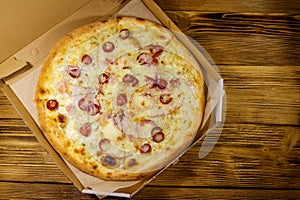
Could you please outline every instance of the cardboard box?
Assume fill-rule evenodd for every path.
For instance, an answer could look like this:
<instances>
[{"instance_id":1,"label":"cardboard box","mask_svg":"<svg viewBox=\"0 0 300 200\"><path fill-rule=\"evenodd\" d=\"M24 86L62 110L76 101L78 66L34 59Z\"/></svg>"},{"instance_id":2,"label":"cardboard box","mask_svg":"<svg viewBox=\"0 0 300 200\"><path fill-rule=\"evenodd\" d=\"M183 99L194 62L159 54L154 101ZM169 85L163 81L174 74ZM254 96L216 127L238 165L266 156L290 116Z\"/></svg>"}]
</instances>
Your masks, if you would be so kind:
<instances>
[{"instance_id":1,"label":"cardboard box","mask_svg":"<svg viewBox=\"0 0 300 200\"><path fill-rule=\"evenodd\" d=\"M59 9L68 12L57 17L44 18L42 13L51 13L61 1L42 2L42 6L32 6L37 2L29 0L27 7L36 9L30 15L24 11L24 6L20 6L18 0L15 9L20 9L21 15L25 17L22 21L26 29L33 20L40 19L38 25L42 23L47 25L41 27L33 33L28 34L16 44L12 44L7 47L8 52L1 48L1 52L6 52L6 55L13 55L6 59L3 55L0 61L0 86L20 115L25 121L32 131L38 140L45 148L60 168L79 190L85 193L95 194L100 198L107 195L125 197L130 197L139 191L172 163L171 163L151 177L147 177L140 181L114 182L104 181L83 173L75 168L59 156L59 155L52 147L42 133L37 122L37 117L34 102L33 102L36 84L39 72L44 59L47 55L54 44L62 37L72 30L90 22L103 20L116 15L140 17L158 22L174 31L179 40L183 42L190 50L194 55L200 64L205 79L207 84L207 89L209 97L207 101L205 121L192 145L181 154L178 158L207 134L220 122L222 122L222 114L224 114L224 107L222 110L222 98L225 93L223 89L223 82L215 67L212 66L207 56L194 45L190 39L186 37L157 5L152 0L110 1L95 0L89 1L79 1L65 0ZM11 18L11 23L15 25L19 25L16 18ZM7 33L15 31L16 27L11 26ZM14 52L24 45L27 45L16 53ZM14 37L19 37L19 33L15 33ZM27 43L29 39L31 42Z\"/></svg>"}]
</instances>

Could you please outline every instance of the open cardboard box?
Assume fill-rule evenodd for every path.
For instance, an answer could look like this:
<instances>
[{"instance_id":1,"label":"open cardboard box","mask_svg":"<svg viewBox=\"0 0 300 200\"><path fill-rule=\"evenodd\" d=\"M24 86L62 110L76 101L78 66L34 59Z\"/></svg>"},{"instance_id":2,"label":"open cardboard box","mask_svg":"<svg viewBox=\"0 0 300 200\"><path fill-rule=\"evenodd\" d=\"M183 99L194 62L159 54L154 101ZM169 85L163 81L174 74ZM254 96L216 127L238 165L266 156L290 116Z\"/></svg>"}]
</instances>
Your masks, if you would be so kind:
<instances>
[{"instance_id":1,"label":"open cardboard box","mask_svg":"<svg viewBox=\"0 0 300 200\"><path fill-rule=\"evenodd\" d=\"M159 174L167 168L171 163L151 177L147 177L140 181L122 182L108 182L92 177L81 172L62 159L56 151L51 146L43 135L37 122L37 117L34 102L35 87L40 69L44 59L47 55L54 44L62 37L72 30L90 22L103 20L113 16L133 16L148 19L160 23L174 31L180 41L186 45L194 55L200 64L204 77L209 77L205 84L210 84L211 92L206 104L206 116L197 137L189 148L178 157L178 158L206 135L218 122L222 122L222 112L222 98L224 94L222 78L208 60L206 55L202 54L197 47L194 46L190 39L180 32L178 28L156 4L151 0L139 0L123 1L119 0L107 1L100 0L80 1L75 2L68 0L64 0L62 4L58 5L60 1L44 2L44 8L32 6L36 1L27 0L27 8L35 8L32 14L25 14L27 17L23 23L25 26L36 20L40 20L38 24L40 29L35 32L41 32L44 27L49 27L47 31L37 38L29 34L28 38L35 39L21 49L16 54L13 51L26 43L26 38L18 44L11 44L8 49L12 55L7 59L2 56L0 62L0 86L20 115L25 121L41 144L44 146L60 168L79 190L85 193L91 193L101 197L108 195L126 197L130 197L136 193ZM60 15L61 18L53 17L49 19L41 17L45 11L49 14L55 9L57 5L61 11L69 11L68 15ZM17 24L18 18L10 19L13 24ZM89 184L96 184L95 188L89 186ZM6 49L0 49L7 54ZM13 27L9 27L11 31L15 29ZM46 23L47 25L39 25L41 23ZM52 12L54 16L57 12ZM55 26L50 27L51 23ZM208 87L208 94L210 90Z\"/></svg>"}]
</instances>

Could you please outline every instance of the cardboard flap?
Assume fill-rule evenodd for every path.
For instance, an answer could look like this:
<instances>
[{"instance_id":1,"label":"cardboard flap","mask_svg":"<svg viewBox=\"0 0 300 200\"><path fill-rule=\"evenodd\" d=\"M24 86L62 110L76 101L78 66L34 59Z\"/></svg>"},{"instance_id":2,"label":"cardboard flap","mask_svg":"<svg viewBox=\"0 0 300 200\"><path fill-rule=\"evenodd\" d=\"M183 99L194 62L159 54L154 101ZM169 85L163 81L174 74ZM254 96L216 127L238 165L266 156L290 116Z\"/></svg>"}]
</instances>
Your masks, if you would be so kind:
<instances>
[{"instance_id":1,"label":"cardboard flap","mask_svg":"<svg viewBox=\"0 0 300 200\"><path fill-rule=\"evenodd\" d=\"M39 67L51 49L57 42L60 39L64 36L69 32L85 24L100 20L106 19L110 16L119 10L124 5L126 1L116 0L107 1L95 0L90 0L87 4L81 5L80 9L73 13L71 15L50 27L48 31L43 34L39 37L35 39L30 42L26 46L21 49L11 57L3 62L1 65L1 74L0 78L4 77L16 71L22 67L13 68L20 65L17 64L10 65L13 63L15 63L14 60L24 60L30 63L34 67ZM3 63L5 67L2 67ZM3 72L4 76L1 76Z\"/></svg>"},{"instance_id":2,"label":"cardboard flap","mask_svg":"<svg viewBox=\"0 0 300 200\"><path fill-rule=\"evenodd\" d=\"M0 64L0 79L8 77L13 74L18 72L19 71L23 71L20 69L30 68L30 64L23 60L19 60L14 57L11 57L11 58Z\"/></svg>"}]
</instances>

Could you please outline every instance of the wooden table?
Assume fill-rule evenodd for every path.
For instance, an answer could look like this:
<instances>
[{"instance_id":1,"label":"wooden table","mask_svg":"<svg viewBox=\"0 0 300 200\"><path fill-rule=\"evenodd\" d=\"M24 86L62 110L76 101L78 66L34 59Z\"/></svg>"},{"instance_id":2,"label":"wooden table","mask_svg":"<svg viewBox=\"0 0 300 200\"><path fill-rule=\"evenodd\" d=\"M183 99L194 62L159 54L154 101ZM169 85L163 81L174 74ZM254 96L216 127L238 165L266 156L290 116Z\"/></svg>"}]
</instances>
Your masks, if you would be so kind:
<instances>
[{"instance_id":1,"label":"wooden table","mask_svg":"<svg viewBox=\"0 0 300 200\"><path fill-rule=\"evenodd\" d=\"M227 93L227 107L226 122L221 136L217 144L211 153L203 159L198 159L198 151L201 143L195 146L183 156L177 164L170 167L136 195L134 199L239 199L245 198L250 199L300 199L300 2L295 0L245 0L241 1L233 0L156 0L162 9L176 22L181 30L199 42L208 52L214 60L224 79L225 88ZM56 165L16 112L2 92L0 94L0 199L96 199L95 196L82 194L76 189Z\"/></svg>"}]
</instances>

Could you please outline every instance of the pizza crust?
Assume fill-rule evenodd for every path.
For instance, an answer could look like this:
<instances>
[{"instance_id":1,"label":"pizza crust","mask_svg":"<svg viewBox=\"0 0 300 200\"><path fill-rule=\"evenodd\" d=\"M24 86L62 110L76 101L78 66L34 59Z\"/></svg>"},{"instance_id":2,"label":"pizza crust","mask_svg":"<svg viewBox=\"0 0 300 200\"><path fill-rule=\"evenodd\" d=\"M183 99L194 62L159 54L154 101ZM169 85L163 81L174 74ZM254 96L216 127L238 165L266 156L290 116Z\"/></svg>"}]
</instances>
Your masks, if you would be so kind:
<instances>
[{"instance_id":1,"label":"pizza crust","mask_svg":"<svg viewBox=\"0 0 300 200\"><path fill-rule=\"evenodd\" d=\"M86 25L70 33L59 41L51 51L42 68L37 86L35 100L40 126L44 134L54 148L63 158L82 171L105 180L135 180L154 173L168 164L187 148L193 140L201 123L204 111L205 99L203 78L197 62L185 47L175 37L171 32L156 23L141 19L128 17L107 20L103 22L98 22ZM160 123L165 137L163 142L153 142L153 138L135 138L119 128L124 126L122 120L114 121L121 110L116 99L121 90L114 96L110 88L116 89L116 82L123 84L122 79L126 73L131 73L139 78L139 82L134 87L140 88L145 93L144 87L148 84L144 79L148 74L144 71L151 68L149 72L158 73L153 69L154 64L156 68L163 67L170 70L175 70L175 73L160 72L170 88L173 80L174 84L173 89L157 89L158 85L152 92L160 93L160 98L166 90L172 95L176 94L179 102L186 104L162 117L152 116L153 124ZM95 97L91 100L102 104L97 114L91 116L81 109L77 101L91 94ZM116 46L113 63L108 62L102 55L110 55L100 49L105 40L112 41ZM119 134L124 136L111 138L109 152L99 149L100 143L110 131L103 132L103 130L115 130L114 134ZM154 56L159 51L163 51L151 59L157 59L159 63L149 64L142 66L136 60L137 56L143 53ZM78 64L81 69L81 76L77 78L69 78L65 68ZM81 135L79 130L84 123L86 119L93 136L91 140ZM114 80L110 77L109 81L99 88L98 75L102 73L108 73L113 74ZM114 36L125 28L132 31L127 43ZM125 149L130 140L134 140L130 152L118 159L110 155L117 154ZM78 61L86 53L90 54L95 63L85 65ZM144 154L140 153L141 144L150 143L152 147L152 152ZM58 99L58 108L51 110L46 106L49 99ZM123 115L128 118L129 122L135 121L142 123L141 117L128 117L130 113L141 112L134 110ZM190 123L188 131L179 132L181 123ZM184 89L181 93L190 98L190 103L197 106L189 107L188 100L179 96L179 92ZM97 76L87 70L97 68L99 69ZM141 125L143 130L154 128L149 125ZM111 98L114 102L114 107L109 109L110 103ZM173 116L179 121L170 121ZM70 104L75 111L69 111ZM79 90L78 94L74 97L75 90ZM187 122L182 119L189 115ZM179 76L181 86L176 81ZM174 133L168 133L167 127ZM143 31L147 37L140 35ZM126 47L132 48L126 52ZM133 74L138 70L140 74ZM133 87L131 83L126 87ZM154 49L163 47L163 50ZM155 47L149 45L155 43ZM126 67L132 67L129 71ZM142 71L140 67L146 67ZM125 108L129 109L126 103ZM162 118L166 123L162 123ZM131 150L135 148L135 153ZM117 166L107 166L113 164ZM126 66L124 62L130 66ZM128 91L136 91L132 89Z\"/></svg>"}]
</instances>

